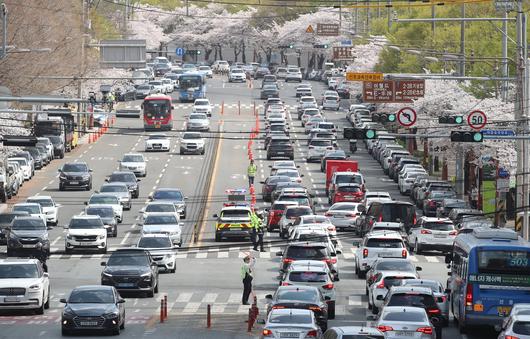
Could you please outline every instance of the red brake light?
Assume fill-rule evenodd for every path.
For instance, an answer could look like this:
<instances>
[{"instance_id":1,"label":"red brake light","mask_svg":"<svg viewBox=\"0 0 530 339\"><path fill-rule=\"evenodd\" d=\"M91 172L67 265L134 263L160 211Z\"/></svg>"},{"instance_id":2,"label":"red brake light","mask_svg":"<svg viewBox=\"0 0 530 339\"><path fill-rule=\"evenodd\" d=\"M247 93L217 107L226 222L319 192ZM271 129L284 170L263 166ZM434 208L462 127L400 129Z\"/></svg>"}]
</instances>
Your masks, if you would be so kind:
<instances>
[{"instance_id":1,"label":"red brake light","mask_svg":"<svg viewBox=\"0 0 530 339\"><path fill-rule=\"evenodd\" d=\"M281 286L290 286L291 284L287 282L282 282Z\"/></svg>"},{"instance_id":2,"label":"red brake light","mask_svg":"<svg viewBox=\"0 0 530 339\"><path fill-rule=\"evenodd\" d=\"M353 217L357 216L357 213L349 213L347 214L346 215L346 216L351 217Z\"/></svg>"},{"instance_id":3,"label":"red brake light","mask_svg":"<svg viewBox=\"0 0 530 339\"><path fill-rule=\"evenodd\" d=\"M270 336L272 335L272 331L268 329L263 329L262 334L264 336Z\"/></svg>"},{"instance_id":4,"label":"red brake light","mask_svg":"<svg viewBox=\"0 0 530 339\"><path fill-rule=\"evenodd\" d=\"M313 311L321 311L321 308L317 306L310 306L309 309Z\"/></svg>"},{"instance_id":5,"label":"red brake light","mask_svg":"<svg viewBox=\"0 0 530 339\"><path fill-rule=\"evenodd\" d=\"M377 288L381 288L379 289L385 288L384 281L383 279L376 287Z\"/></svg>"},{"instance_id":6,"label":"red brake light","mask_svg":"<svg viewBox=\"0 0 530 339\"><path fill-rule=\"evenodd\" d=\"M428 310L428 314L439 314L440 312L441 311L437 308L435 309L430 309Z\"/></svg>"},{"instance_id":7,"label":"red brake light","mask_svg":"<svg viewBox=\"0 0 530 339\"><path fill-rule=\"evenodd\" d=\"M405 258L407 257L407 253L408 254L406 249L403 249L402 252L402 257Z\"/></svg>"},{"instance_id":8,"label":"red brake light","mask_svg":"<svg viewBox=\"0 0 530 339\"><path fill-rule=\"evenodd\" d=\"M366 258L368 255L368 249L364 248L366 249L363 249L363 258Z\"/></svg>"},{"instance_id":9,"label":"red brake light","mask_svg":"<svg viewBox=\"0 0 530 339\"><path fill-rule=\"evenodd\" d=\"M387 326L381 325L377 327L381 332L393 331L393 328L389 326Z\"/></svg>"},{"instance_id":10,"label":"red brake light","mask_svg":"<svg viewBox=\"0 0 530 339\"><path fill-rule=\"evenodd\" d=\"M458 234L458 232L456 231L452 231L448 234L451 236L454 236Z\"/></svg>"},{"instance_id":11,"label":"red brake light","mask_svg":"<svg viewBox=\"0 0 530 339\"><path fill-rule=\"evenodd\" d=\"M506 338L504 339L519 339L519 337L508 335L504 337Z\"/></svg>"},{"instance_id":12,"label":"red brake light","mask_svg":"<svg viewBox=\"0 0 530 339\"><path fill-rule=\"evenodd\" d=\"M414 224L412 225L416 224L417 220L416 214L414 212L412 224Z\"/></svg>"},{"instance_id":13,"label":"red brake light","mask_svg":"<svg viewBox=\"0 0 530 339\"><path fill-rule=\"evenodd\" d=\"M381 214L378 219L378 222L382 222L383 220L382 214Z\"/></svg>"},{"instance_id":14,"label":"red brake light","mask_svg":"<svg viewBox=\"0 0 530 339\"><path fill-rule=\"evenodd\" d=\"M473 285L469 283L468 283L466 288L465 303L466 307L471 307L473 303Z\"/></svg>"},{"instance_id":15,"label":"red brake light","mask_svg":"<svg viewBox=\"0 0 530 339\"><path fill-rule=\"evenodd\" d=\"M436 202L434 200L430 200L429 203L430 206L432 207L436 206Z\"/></svg>"},{"instance_id":16,"label":"red brake light","mask_svg":"<svg viewBox=\"0 0 530 339\"><path fill-rule=\"evenodd\" d=\"M329 283L323 286L324 289L329 290L333 289L334 285L333 283Z\"/></svg>"},{"instance_id":17,"label":"red brake light","mask_svg":"<svg viewBox=\"0 0 530 339\"><path fill-rule=\"evenodd\" d=\"M432 334L433 332L433 331L432 327L421 327L423 328L419 328L418 327L417 332L420 332L426 334Z\"/></svg>"},{"instance_id":18,"label":"red brake light","mask_svg":"<svg viewBox=\"0 0 530 339\"><path fill-rule=\"evenodd\" d=\"M433 233L429 230L424 230L426 229L422 230L421 229L421 234L431 234Z\"/></svg>"},{"instance_id":19,"label":"red brake light","mask_svg":"<svg viewBox=\"0 0 530 339\"><path fill-rule=\"evenodd\" d=\"M286 306L275 305L277 306L273 306L272 309L284 309L285 307Z\"/></svg>"},{"instance_id":20,"label":"red brake light","mask_svg":"<svg viewBox=\"0 0 530 339\"><path fill-rule=\"evenodd\" d=\"M286 258L282 261L286 264L289 264L293 262L294 260L290 258Z\"/></svg>"},{"instance_id":21,"label":"red brake light","mask_svg":"<svg viewBox=\"0 0 530 339\"><path fill-rule=\"evenodd\" d=\"M328 212L324 212L326 213L324 215L328 217L332 216L332 213Z\"/></svg>"},{"instance_id":22,"label":"red brake light","mask_svg":"<svg viewBox=\"0 0 530 339\"><path fill-rule=\"evenodd\" d=\"M317 331L315 330L310 330L306 335L306 337L315 337L315 339L318 335Z\"/></svg>"},{"instance_id":23,"label":"red brake light","mask_svg":"<svg viewBox=\"0 0 530 339\"><path fill-rule=\"evenodd\" d=\"M446 301L447 300L447 296L443 295L443 296L437 298L437 302L441 302L442 303Z\"/></svg>"}]
</instances>

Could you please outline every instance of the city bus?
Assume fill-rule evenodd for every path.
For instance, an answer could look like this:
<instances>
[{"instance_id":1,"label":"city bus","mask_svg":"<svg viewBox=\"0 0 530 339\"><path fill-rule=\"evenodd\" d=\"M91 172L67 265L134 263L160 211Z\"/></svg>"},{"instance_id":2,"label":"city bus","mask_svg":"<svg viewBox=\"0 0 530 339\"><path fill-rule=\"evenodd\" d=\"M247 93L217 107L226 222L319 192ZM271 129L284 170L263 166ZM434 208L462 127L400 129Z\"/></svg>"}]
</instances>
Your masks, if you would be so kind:
<instances>
[{"instance_id":1,"label":"city bus","mask_svg":"<svg viewBox=\"0 0 530 339\"><path fill-rule=\"evenodd\" d=\"M48 109L44 109L47 113L48 117L59 117L63 120L65 139L65 148L68 152L72 149L76 147L78 143L78 134L77 127L75 122L74 115L70 108L50 108Z\"/></svg>"},{"instance_id":2,"label":"city bus","mask_svg":"<svg viewBox=\"0 0 530 339\"><path fill-rule=\"evenodd\" d=\"M76 147L78 139L78 135L72 112L67 108L51 108L45 109L46 113L42 113L37 115L35 120L34 131L35 136L40 137L45 137L49 135L60 136L64 141L65 151L69 152Z\"/></svg>"},{"instance_id":3,"label":"city bus","mask_svg":"<svg viewBox=\"0 0 530 339\"><path fill-rule=\"evenodd\" d=\"M171 130L173 126L172 115L172 99L170 96L161 94L154 94L146 97L141 106L143 111L144 129L145 131L154 130Z\"/></svg>"},{"instance_id":4,"label":"city bus","mask_svg":"<svg viewBox=\"0 0 530 339\"><path fill-rule=\"evenodd\" d=\"M458 235L455 239L452 253L446 256L445 262L450 265L450 276L447 283L452 312L461 332L465 333L471 326L499 326L510 312L512 307L516 303L530 303L530 250L529 243L512 230L499 228L475 228L473 232Z\"/></svg>"},{"instance_id":5,"label":"city bus","mask_svg":"<svg viewBox=\"0 0 530 339\"><path fill-rule=\"evenodd\" d=\"M205 78L204 74L198 73L185 73L180 75L178 79L179 87L179 98L180 102L192 102L198 98L206 98L206 91Z\"/></svg>"}]
</instances>

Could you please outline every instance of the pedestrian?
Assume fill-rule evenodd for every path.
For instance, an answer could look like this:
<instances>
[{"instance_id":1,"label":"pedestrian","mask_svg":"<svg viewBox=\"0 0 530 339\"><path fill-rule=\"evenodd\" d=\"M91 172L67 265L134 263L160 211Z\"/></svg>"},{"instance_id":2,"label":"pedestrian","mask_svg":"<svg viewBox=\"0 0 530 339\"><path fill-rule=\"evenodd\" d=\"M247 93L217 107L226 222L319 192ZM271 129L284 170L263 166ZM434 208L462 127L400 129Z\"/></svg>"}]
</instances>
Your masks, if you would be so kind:
<instances>
[{"instance_id":1,"label":"pedestrian","mask_svg":"<svg viewBox=\"0 0 530 339\"><path fill-rule=\"evenodd\" d=\"M258 245L260 248L260 252L265 252L263 241L264 233L262 221L262 219L259 212L256 213L253 209L251 216L251 220L253 231L252 230L253 236L253 246L254 251L258 251Z\"/></svg>"},{"instance_id":2,"label":"pedestrian","mask_svg":"<svg viewBox=\"0 0 530 339\"><path fill-rule=\"evenodd\" d=\"M248 255L243 259L243 264L241 267L241 278L243 283L243 287L242 304L245 305L249 305L248 299L252 290L252 283L253 277L252 273L254 266L255 262L255 258Z\"/></svg>"},{"instance_id":3,"label":"pedestrian","mask_svg":"<svg viewBox=\"0 0 530 339\"><path fill-rule=\"evenodd\" d=\"M478 190L476 186L473 186L472 190L471 191L471 207L475 209L479 208L478 207L478 194L479 194Z\"/></svg>"},{"instance_id":4,"label":"pedestrian","mask_svg":"<svg viewBox=\"0 0 530 339\"><path fill-rule=\"evenodd\" d=\"M253 186L254 182L254 178L256 174L257 170L257 165L255 165L254 160L250 160L250 163L247 169L247 174L249 182L249 187Z\"/></svg>"}]
</instances>

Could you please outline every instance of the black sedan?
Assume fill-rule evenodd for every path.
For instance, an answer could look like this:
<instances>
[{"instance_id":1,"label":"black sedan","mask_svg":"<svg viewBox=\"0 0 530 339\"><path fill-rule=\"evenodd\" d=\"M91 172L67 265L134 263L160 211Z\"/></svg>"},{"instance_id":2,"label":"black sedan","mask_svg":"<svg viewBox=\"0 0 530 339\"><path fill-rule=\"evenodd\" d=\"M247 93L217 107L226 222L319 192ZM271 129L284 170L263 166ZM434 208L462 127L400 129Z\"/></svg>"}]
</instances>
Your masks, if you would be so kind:
<instances>
[{"instance_id":1,"label":"black sedan","mask_svg":"<svg viewBox=\"0 0 530 339\"><path fill-rule=\"evenodd\" d=\"M271 195L277 185L281 182L291 182L291 181L290 177L286 176L270 176L264 181L260 182L262 185L262 196L264 201L269 202L271 201Z\"/></svg>"},{"instance_id":2,"label":"black sedan","mask_svg":"<svg viewBox=\"0 0 530 339\"><path fill-rule=\"evenodd\" d=\"M268 303L267 308L267 314L273 309L279 308L308 309L313 311L317 322L323 331L326 331L328 322L328 303L329 297L324 298L322 294L316 286L280 286L274 295L267 295L266 298Z\"/></svg>"},{"instance_id":3,"label":"black sedan","mask_svg":"<svg viewBox=\"0 0 530 339\"><path fill-rule=\"evenodd\" d=\"M77 287L72 291L67 299L61 299L60 302L65 304L62 314L61 325L62 335L68 335L74 332L87 330L92 331L96 330L99 331L109 332L115 335L119 335L121 330L125 328L125 309L124 304L125 300L121 298L116 289L111 286L90 285Z\"/></svg>"}]
</instances>

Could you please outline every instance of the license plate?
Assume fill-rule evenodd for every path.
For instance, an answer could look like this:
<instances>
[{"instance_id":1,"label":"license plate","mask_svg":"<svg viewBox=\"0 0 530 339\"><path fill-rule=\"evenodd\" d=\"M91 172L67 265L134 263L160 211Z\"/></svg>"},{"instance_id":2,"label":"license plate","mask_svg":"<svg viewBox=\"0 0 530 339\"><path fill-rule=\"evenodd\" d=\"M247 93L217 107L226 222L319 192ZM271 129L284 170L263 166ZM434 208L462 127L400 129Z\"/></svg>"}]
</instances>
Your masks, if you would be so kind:
<instances>
[{"instance_id":1,"label":"license plate","mask_svg":"<svg viewBox=\"0 0 530 339\"><path fill-rule=\"evenodd\" d=\"M155 125L155 128L160 128L161 126L162 125L159 124Z\"/></svg>"},{"instance_id":2,"label":"license plate","mask_svg":"<svg viewBox=\"0 0 530 339\"><path fill-rule=\"evenodd\" d=\"M81 324L79 325L84 326L97 326L98 323L95 321L83 321L79 323Z\"/></svg>"},{"instance_id":3,"label":"license plate","mask_svg":"<svg viewBox=\"0 0 530 339\"><path fill-rule=\"evenodd\" d=\"M448 235L442 234L434 234L434 238L446 238L447 236Z\"/></svg>"},{"instance_id":4,"label":"license plate","mask_svg":"<svg viewBox=\"0 0 530 339\"><path fill-rule=\"evenodd\" d=\"M4 300L4 302L9 303L16 302L20 302L20 298L16 297L5 297Z\"/></svg>"},{"instance_id":5,"label":"license plate","mask_svg":"<svg viewBox=\"0 0 530 339\"><path fill-rule=\"evenodd\" d=\"M134 287L135 284L133 283L119 283L118 282L117 287Z\"/></svg>"},{"instance_id":6,"label":"license plate","mask_svg":"<svg viewBox=\"0 0 530 339\"><path fill-rule=\"evenodd\" d=\"M79 242L79 245L82 246L89 246L93 244L90 242Z\"/></svg>"},{"instance_id":7,"label":"license plate","mask_svg":"<svg viewBox=\"0 0 530 339\"><path fill-rule=\"evenodd\" d=\"M21 246L24 248L35 248L36 246L37 245L28 244L30 245L25 244Z\"/></svg>"},{"instance_id":8,"label":"license plate","mask_svg":"<svg viewBox=\"0 0 530 339\"><path fill-rule=\"evenodd\" d=\"M352 196L346 196L343 198L348 199L353 199L356 197Z\"/></svg>"},{"instance_id":9,"label":"license plate","mask_svg":"<svg viewBox=\"0 0 530 339\"><path fill-rule=\"evenodd\" d=\"M285 152L277 152L277 154L285 154Z\"/></svg>"},{"instance_id":10,"label":"license plate","mask_svg":"<svg viewBox=\"0 0 530 339\"><path fill-rule=\"evenodd\" d=\"M296 332L286 332L284 333L280 333L280 338L299 338L300 336L300 334Z\"/></svg>"},{"instance_id":11,"label":"license plate","mask_svg":"<svg viewBox=\"0 0 530 339\"><path fill-rule=\"evenodd\" d=\"M334 215L333 218L345 218L345 216L343 215Z\"/></svg>"},{"instance_id":12,"label":"license plate","mask_svg":"<svg viewBox=\"0 0 530 339\"><path fill-rule=\"evenodd\" d=\"M379 253L378 256L381 257L391 257L395 255L393 253L385 252L383 253Z\"/></svg>"},{"instance_id":13,"label":"license plate","mask_svg":"<svg viewBox=\"0 0 530 339\"><path fill-rule=\"evenodd\" d=\"M230 227L230 231L231 230L237 231L242 229L239 227Z\"/></svg>"},{"instance_id":14,"label":"license plate","mask_svg":"<svg viewBox=\"0 0 530 339\"><path fill-rule=\"evenodd\" d=\"M509 306L499 306L498 308L497 306L498 315L501 316L506 316L510 313L511 309L511 307Z\"/></svg>"},{"instance_id":15,"label":"license plate","mask_svg":"<svg viewBox=\"0 0 530 339\"><path fill-rule=\"evenodd\" d=\"M75 185L79 184L79 182L77 181L71 181L70 184Z\"/></svg>"},{"instance_id":16,"label":"license plate","mask_svg":"<svg viewBox=\"0 0 530 339\"><path fill-rule=\"evenodd\" d=\"M415 337L415 332L411 331L397 331L394 333L398 336L403 337Z\"/></svg>"}]
</instances>

